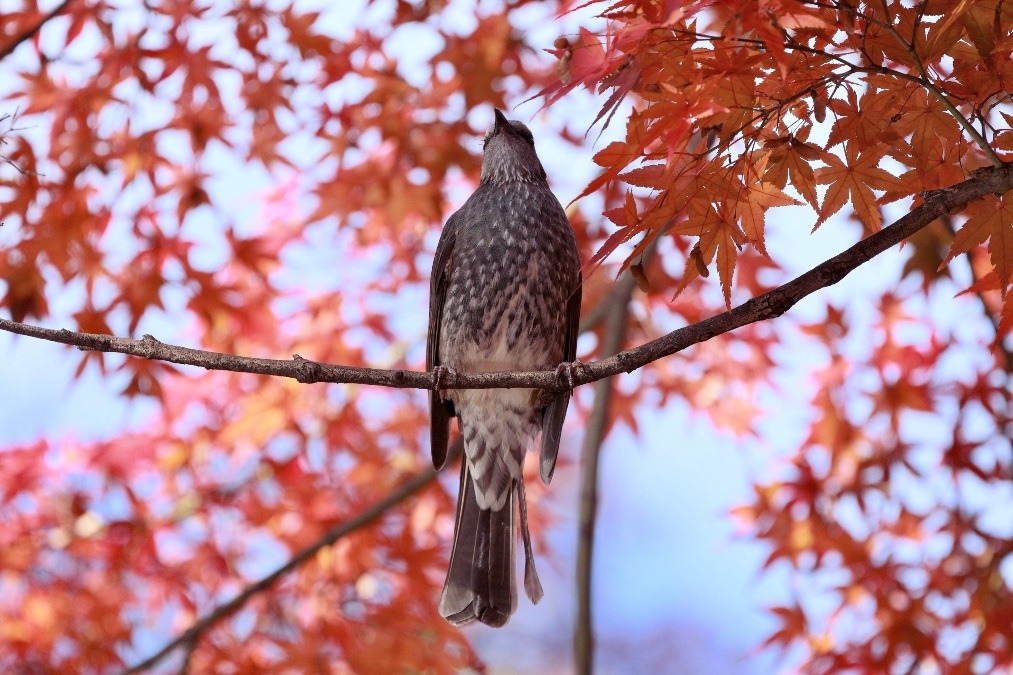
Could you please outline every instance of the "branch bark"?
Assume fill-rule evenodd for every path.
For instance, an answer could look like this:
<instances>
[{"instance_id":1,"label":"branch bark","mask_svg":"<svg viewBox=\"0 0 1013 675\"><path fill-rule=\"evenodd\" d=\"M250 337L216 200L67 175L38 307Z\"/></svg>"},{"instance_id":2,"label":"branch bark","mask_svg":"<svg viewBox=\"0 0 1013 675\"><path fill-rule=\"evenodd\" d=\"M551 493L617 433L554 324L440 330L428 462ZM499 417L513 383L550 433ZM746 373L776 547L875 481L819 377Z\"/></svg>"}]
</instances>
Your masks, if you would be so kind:
<instances>
[{"instance_id":1,"label":"branch bark","mask_svg":"<svg viewBox=\"0 0 1013 675\"><path fill-rule=\"evenodd\" d=\"M64 11L73 0L64 0L46 14L42 16L38 22L27 30L14 38L6 45L0 48L0 61L8 56L19 46L36 35L46 23Z\"/></svg>"},{"instance_id":2,"label":"branch bark","mask_svg":"<svg viewBox=\"0 0 1013 675\"><path fill-rule=\"evenodd\" d=\"M384 498L352 518L332 528L311 545L301 550L276 570L246 588L231 600L218 606L195 622L192 626L153 655L126 670L125 675L142 672L153 667L178 648L186 647L188 660L202 635L226 618L234 614L255 595L268 590L281 579L315 556L318 551L350 533L375 521L389 509L418 492L432 482L437 474L436 470L428 469L405 483Z\"/></svg>"},{"instance_id":3,"label":"branch bark","mask_svg":"<svg viewBox=\"0 0 1013 675\"><path fill-rule=\"evenodd\" d=\"M581 453L582 463L576 570L577 604L574 632L574 654L575 674L588 675L593 672L594 658L594 642L592 600L592 563L598 499L598 480L600 452L605 433L613 390L613 382L611 376L595 383L594 403L589 416ZM625 340L628 323L628 308L636 283L631 273L627 269L609 297L612 301L604 316L605 326L601 354L607 358L619 352Z\"/></svg>"},{"instance_id":4,"label":"branch bark","mask_svg":"<svg viewBox=\"0 0 1013 675\"><path fill-rule=\"evenodd\" d=\"M950 187L924 193L923 203L902 218L782 286L754 298L731 310L677 330L644 344L588 364L574 371L574 384L579 385L597 381L622 372L631 372L654 361L745 325L781 316L804 297L837 283L859 266L913 234L939 217L958 210L988 194L1001 195L1013 189L1013 162L979 169L969 179ZM245 357L165 344L147 334L140 340L46 328L0 319L0 330L75 346L81 349L117 353L210 369L288 377L304 383L324 382L363 384L399 388L433 389L433 373L403 370L386 370L319 363L296 356L288 360ZM441 379L441 387L476 389L499 388L536 388L558 390L567 385L553 371L522 372L459 373Z\"/></svg>"}]
</instances>

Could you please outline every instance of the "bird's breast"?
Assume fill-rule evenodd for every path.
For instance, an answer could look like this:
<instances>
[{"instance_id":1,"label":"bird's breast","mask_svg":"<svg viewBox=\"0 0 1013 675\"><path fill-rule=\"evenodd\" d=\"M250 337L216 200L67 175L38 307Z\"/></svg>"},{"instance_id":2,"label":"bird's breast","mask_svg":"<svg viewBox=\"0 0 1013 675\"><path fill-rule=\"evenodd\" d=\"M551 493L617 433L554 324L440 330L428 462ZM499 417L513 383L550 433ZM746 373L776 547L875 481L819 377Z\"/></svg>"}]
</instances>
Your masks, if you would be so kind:
<instances>
[{"instance_id":1,"label":"bird's breast","mask_svg":"<svg viewBox=\"0 0 1013 675\"><path fill-rule=\"evenodd\" d=\"M563 357L567 299L574 290L579 267L579 260L572 232L558 201L546 190L547 196L530 193L515 193L501 204L493 197L488 203L476 205L478 213L459 234L454 253L454 264L445 299L440 345L441 363L468 372L547 369L558 365Z\"/></svg>"}]
</instances>

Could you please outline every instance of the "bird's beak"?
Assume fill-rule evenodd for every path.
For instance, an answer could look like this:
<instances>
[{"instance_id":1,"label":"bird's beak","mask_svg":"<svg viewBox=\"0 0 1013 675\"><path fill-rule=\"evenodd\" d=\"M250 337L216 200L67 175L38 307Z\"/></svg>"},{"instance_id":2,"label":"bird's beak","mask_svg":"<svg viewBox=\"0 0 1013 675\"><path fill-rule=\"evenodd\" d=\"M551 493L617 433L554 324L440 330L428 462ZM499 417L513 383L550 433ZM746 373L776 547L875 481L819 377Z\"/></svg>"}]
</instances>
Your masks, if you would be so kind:
<instances>
[{"instance_id":1,"label":"bird's beak","mask_svg":"<svg viewBox=\"0 0 1013 675\"><path fill-rule=\"evenodd\" d=\"M495 117L492 136L505 129L509 129L509 124L507 119L501 110L497 109L494 109L494 115Z\"/></svg>"}]
</instances>

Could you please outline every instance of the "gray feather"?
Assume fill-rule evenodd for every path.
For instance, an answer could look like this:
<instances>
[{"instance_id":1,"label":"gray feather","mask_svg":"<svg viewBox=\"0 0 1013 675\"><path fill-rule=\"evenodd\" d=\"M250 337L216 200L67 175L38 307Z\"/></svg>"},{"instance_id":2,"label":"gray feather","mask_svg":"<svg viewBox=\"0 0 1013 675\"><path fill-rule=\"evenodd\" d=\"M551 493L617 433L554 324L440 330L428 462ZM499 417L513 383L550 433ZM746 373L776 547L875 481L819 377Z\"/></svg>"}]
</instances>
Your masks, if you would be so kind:
<instances>
[{"instance_id":1,"label":"gray feather","mask_svg":"<svg viewBox=\"0 0 1013 675\"><path fill-rule=\"evenodd\" d=\"M496 121L486 138L480 186L446 224L438 246L432 276L426 367L442 366L464 372L552 370L562 362L574 360L580 307L580 261L576 242L564 210L550 190L527 127L496 112ZM450 389L444 402L434 391L430 399L432 455L436 467L446 462L450 418L457 416L465 444L454 548L439 611L455 624L476 620L499 626L507 621L517 605L514 551L516 509L520 506L526 546L525 589L535 602L541 593L528 540L523 490L519 490L525 450L541 434L540 474L546 482L551 479L570 393L558 395L546 404L539 390L519 389L468 390Z\"/></svg>"}]
</instances>

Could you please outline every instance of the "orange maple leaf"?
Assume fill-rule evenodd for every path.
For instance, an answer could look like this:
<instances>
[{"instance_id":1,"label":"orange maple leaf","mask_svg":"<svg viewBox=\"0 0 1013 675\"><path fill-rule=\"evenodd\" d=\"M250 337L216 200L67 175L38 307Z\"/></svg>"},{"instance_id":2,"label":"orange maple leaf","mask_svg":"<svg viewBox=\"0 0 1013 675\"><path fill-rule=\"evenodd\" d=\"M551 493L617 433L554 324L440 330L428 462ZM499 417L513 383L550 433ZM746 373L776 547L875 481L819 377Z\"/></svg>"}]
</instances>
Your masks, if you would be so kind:
<instances>
[{"instance_id":1,"label":"orange maple leaf","mask_svg":"<svg viewBox=\"0 0 1013 675\"><path fill-rule=\"evenodd\" d=\"M845 147L845 159L829 153L822 158L829 165L816 171L816 179L819 184L830 184L818 211L819 215L814 231L849 201L867 232L871 233L879 230L882 220L874 190L888 191L900 191L908 189L897 177L878 167L882 154L878 152L868 152L861 155L858 143L848 143Z\"/></svg>"},{"instance_id":2,"label":"orange maple leaf","mask_svg":"<svg viewBox=\"0 0 1013 675\"><path fill-rule=\"evenodd\" d=\"M998 277L1000 291L1004 294L1009 285L1013 280L1013 199L990 195L982 200L968 206L967 211L969 218L957 232L943 263L943 267L958 254L968 252L988 240L988 248L992 264Z\"/></svg>"}]
</instances>

